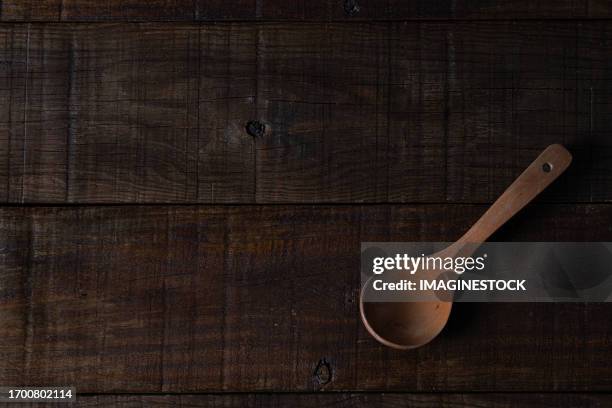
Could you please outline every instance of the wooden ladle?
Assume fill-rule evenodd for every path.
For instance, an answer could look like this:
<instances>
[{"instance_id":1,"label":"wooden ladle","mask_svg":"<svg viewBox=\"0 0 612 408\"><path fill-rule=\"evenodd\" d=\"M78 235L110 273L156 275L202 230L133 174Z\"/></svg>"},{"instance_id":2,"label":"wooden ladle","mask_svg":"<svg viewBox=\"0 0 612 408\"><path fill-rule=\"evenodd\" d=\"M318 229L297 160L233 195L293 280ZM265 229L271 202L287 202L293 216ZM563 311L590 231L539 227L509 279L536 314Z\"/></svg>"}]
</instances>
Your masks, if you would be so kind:
<instances>
[{"instance_id":1,"label":"wooden ladle","mask_svg":"<svg viewBox=\"0 0 612 408\"><path fill-rule=\"evenodd\" d=\"M547 147L505 191L474 225L455 243L434 255L444 257L469 256L500 227L539 194L565 171L571 163L572 155L560 144L554 144ZM369 280L362 289L360 300L360 314L365 327L372 336L384 345L398 349L410 349L424 345L436 337L445 326L452 308L452 301L402 302L365 302L365 291L372 287ZM434 271L441 275L444 271Z\"/></svg>"}]
</instances>

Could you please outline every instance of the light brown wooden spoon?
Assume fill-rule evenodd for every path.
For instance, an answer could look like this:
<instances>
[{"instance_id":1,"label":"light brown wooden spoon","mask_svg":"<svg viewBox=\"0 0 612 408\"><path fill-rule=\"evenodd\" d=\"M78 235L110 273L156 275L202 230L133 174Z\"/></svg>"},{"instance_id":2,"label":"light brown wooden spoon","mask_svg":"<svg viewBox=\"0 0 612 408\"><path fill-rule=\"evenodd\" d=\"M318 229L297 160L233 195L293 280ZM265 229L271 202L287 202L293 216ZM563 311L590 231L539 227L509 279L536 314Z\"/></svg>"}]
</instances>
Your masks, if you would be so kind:
<instances>
[{"instance_id":1,"label":"light brown wooden spoon","mask_svg":"<svg viewBox=\"0 0 612 408\"><path fill-rule=\"evenodd\" d=\"M547 147L505 191L483 215L458 241L433 256L469 256L500 227L532 200L565 171L572 161L572 155L560 144L554 144ZM452 301L410 302L364 302L365 290L371 286L368 281L363 287L360 299L360 312L362 321L370 334L384 345L398 349L410 349L424 345L436 337L445 326L452 308ZM442 274L441 270L433 273Z\"/></svg>"}]
</instances>

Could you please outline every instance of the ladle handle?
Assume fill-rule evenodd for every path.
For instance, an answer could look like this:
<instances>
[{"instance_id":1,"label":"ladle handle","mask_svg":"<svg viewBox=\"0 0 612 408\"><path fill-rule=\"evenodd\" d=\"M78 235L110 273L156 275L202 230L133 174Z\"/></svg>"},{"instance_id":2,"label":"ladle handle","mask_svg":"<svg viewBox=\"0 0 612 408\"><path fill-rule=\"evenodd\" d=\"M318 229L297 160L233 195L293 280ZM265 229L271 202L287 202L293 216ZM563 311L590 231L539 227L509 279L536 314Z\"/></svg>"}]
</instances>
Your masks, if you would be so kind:
<instances>
[{"instance_id":1,"label":"ladle handle","mask_svg":"<svg viewBox=\"0 0 612 408\"><path fill-rule=\"evenodd\" d=\"M469 229L459 241L465 243L480 243L485 241L499 228L532 200L564 172L572 162L572 154L561 145L554 144L547 147L504 192L473 226Z\"/></svg>"}]
</instances>

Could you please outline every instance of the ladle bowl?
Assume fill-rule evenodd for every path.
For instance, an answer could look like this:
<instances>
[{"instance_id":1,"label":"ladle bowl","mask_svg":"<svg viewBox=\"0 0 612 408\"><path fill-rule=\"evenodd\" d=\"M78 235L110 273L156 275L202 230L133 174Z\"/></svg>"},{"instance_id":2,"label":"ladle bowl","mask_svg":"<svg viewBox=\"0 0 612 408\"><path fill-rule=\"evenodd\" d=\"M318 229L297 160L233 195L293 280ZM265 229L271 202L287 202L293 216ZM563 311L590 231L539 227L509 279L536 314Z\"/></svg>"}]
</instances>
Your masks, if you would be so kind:
<instances>
[{"instance_id":1,"label":"ladle bowl","mask_svg":"<svg viewBox=\"0 0 612 408\"><path fill-rule=\"evenodd\" d=\"M370 334L381 343L389 347L406 350L427 344L437 336L445 326L450 314L453 302L360 302L360 312L363 323Z\"/></svg>"}]
</instances>

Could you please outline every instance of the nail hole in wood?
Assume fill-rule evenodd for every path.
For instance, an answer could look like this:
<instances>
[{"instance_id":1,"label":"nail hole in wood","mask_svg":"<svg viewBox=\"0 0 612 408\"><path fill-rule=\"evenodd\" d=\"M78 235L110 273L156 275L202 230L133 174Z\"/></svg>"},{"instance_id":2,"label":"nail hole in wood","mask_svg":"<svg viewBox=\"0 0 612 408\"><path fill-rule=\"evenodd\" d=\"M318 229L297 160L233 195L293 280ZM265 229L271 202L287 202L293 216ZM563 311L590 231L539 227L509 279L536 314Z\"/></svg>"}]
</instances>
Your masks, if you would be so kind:
<instances>
[{"instance_id":1,"label":"nail hole in wood","mask_svg":"<svg viewBox=\"0 0 612 408\"><path fill-rule=\"evenodd\" d=\"M542 165L542 170L546 173L548 173L552 171L553 167L554 166L550 163L547 162Z\"/></svg>"},{"instance_id":2,"label":"nail hole in wood","mask_svg":"<svg viewBox=\"0 0 612 408\"><path fill-rule=\"evenodd\" d=\"M360 7L357 1L358 0L345 0L344 3L344 9L345 13L349 16L352 16L356 14L360 11Z\"/></svg>"},{"instance_id":3,"label":"nail hole in wood","mask_svg":"<svg viewBox=\"0 0 612 408\"><path fill-rule=\"evenodd\" d=\"M253 137L258 138L263 136L265 132L265 124L257 120L251 120L253 121L249 121L246 125L246 131L249 135Z\"/></svg>"}]
</instances>

